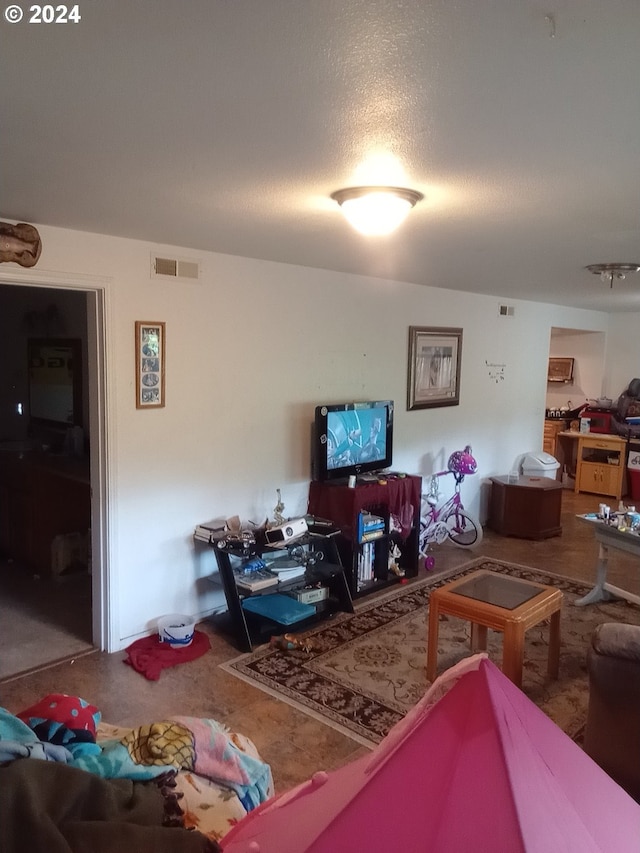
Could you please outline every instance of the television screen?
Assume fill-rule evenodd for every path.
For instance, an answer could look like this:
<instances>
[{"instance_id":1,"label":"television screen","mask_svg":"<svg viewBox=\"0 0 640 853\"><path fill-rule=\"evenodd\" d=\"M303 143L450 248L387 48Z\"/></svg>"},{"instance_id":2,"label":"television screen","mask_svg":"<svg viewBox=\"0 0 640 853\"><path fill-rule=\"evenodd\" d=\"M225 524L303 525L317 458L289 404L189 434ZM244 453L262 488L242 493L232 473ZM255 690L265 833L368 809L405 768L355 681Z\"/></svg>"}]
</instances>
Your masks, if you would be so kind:
<instances>
[{"instance_id":1,"label":"television screen","mask_svg":"<svg viewBox=\"0 0 640 853\"><path fill-rule=\"evenodd\" d=\"M314 478L321 480L345 478L351 475L380 470L390 466L392 461L393 401L371 401L359 403L324 405L316 407L315 419Z\"/></svg>"}]
</instances>

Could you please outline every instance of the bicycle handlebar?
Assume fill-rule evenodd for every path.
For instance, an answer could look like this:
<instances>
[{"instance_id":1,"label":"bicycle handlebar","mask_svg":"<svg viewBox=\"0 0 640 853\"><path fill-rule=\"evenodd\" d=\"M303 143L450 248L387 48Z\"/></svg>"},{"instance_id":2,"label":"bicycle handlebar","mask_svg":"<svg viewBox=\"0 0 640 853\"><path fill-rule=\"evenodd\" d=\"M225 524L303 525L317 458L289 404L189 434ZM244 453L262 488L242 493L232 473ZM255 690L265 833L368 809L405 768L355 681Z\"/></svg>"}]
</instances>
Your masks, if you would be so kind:
<instances>
[{"instance_id":1,"label":"bicycle handlebar","mask_svg":"<svg viewBox=\"0 0 640 853\"><path fill-rule=\"evenodd\" d=\"M430 475L431 481L442 476L450 474L453 475L457 485L461 484L465 478L465 474L450 470L447 470L439 472Z\"/></svg>"}]
</instances>

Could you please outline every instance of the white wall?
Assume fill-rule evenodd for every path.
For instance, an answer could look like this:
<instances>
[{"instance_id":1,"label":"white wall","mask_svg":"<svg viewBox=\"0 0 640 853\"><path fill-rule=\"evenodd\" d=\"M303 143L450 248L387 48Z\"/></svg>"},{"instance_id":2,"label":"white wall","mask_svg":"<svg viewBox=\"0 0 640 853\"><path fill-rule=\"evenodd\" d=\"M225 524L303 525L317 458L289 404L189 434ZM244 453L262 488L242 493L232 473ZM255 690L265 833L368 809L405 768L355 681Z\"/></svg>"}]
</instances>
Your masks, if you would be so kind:
<instances>
[{"instance_id":1,"label":"white wall","mask_svg":"<svg viewBox=\"0 0 640 853\"><path fill-rule=\"evenodd\" d=\"M424 475L443 467L450 453L470 442L479 464L479 476L465 480L463 498L472 511L485 515L487 477L507 472L520 453L541 448L551 326L605 331L608 315L516 300L514 317L499 318L496 298L222 255L167 249L177 257L202 259L204 273L200 282L158 282L149 276L151 244L40 226L43 250L37 271L110 277L106 287L108 438L110 481L110 530L115 648L154 627L157 616L171 612L205 614L223 605L222 593L207 580L216 562L208 548L194 548L191 533L196 522L232 513L258 522L272 515L279 487L288 517L305 512L310 468L309 437L315 404L374 398L396 400L394 468ZM460 406L406 412L408 326L458 326L464 328ZM166 408L158 410L136 410L134 388L134 321L166 321Z\"/></svg>"},{"instance_id":2,"label":"white wall","mask_svg":"<svg viewBox=\"0 0 640 853\"><path fill-rule=\"evenodd\" d=\"M606 376L607 394L615 400L628 386L631 379L640 377L640 312L610 315L610 329L607 341Z\"/></svg>"}]
</instances>

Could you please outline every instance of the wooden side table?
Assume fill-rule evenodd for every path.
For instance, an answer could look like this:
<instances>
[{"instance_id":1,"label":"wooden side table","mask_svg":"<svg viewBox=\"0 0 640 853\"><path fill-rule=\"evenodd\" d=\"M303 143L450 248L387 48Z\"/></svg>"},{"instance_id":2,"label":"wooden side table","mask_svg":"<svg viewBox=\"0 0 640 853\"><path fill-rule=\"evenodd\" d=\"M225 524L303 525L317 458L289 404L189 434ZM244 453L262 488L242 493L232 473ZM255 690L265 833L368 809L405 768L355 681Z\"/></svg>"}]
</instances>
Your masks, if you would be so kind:
<instances>
[{"instance_id":1,"label":"wooden side table","mask_svg":"<svg viewBox=\"0 0 640 853\"><path fill-rule=\"evenodd\" d=\"M471 643L472 652L487 649L487 628L503 632L503 672L516 686L521 687L522 677L525 631L550 617L548 661L548 675L557 680L559 671L560 633L560 618L563 596L561 591L555 588L485 570L481 570L453 581L431 592L429 603L427 662L427 679L432 682L436 678L439 626L440 614L449 614L472 622Z\"/></svg>"},{"instance_id":2,"label":"wooden side table","mask_svg":"<svg viewBox=\"0 0 640 853\"><path fill-rule=\"evenodd\" d=\"M543 539L561 534L561 514L562 486L561 482L547 477L529 477L521 476L512 482L508 476L492 477L489 522L489 526L501 535L530 539Z\"/></svg>"}]
</instances>

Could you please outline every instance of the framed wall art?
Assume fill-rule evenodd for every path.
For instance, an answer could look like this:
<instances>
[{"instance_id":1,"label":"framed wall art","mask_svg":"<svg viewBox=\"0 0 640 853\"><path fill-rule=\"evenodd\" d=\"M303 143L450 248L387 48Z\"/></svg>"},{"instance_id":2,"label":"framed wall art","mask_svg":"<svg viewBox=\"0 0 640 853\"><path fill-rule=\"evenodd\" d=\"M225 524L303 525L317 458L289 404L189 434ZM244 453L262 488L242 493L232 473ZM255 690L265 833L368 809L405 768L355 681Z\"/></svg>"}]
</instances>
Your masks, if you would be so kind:
<instances>
[{"instance_id":1,"label":"framed wall art","mask_svg":"<svg viewBox=\"0 0 640 853\"><path fill-rule=\"evenodd\" d=\"M165 407L165 322L135 321L136 374L136 407L140 409Z\"/></svg>"},{"instance_id":2,"label":"framed wall art","mask_svg":"<svg viewBox=\"0 0 640 853\"><path fill-rule=\"evenodd\" d=\"M408 386L407 409L412 410L425 408L459 405L459 394L462 340L463 330L459 328L442 328L410 326L409 331Z\"/></svg>"},{"instance_id":3,"label":"framed wall art","mask_svg":"<svg viewBox=\"0 0 640 853\"><path fill-rule=\"evenodd\" d=\"M572 381L574 368L574 358L559 358L549 358L548 367L548 371L547 382L561 382L568 383Z\"/></svg>"}]
</instances>

